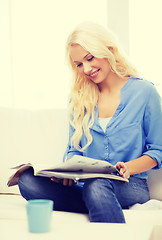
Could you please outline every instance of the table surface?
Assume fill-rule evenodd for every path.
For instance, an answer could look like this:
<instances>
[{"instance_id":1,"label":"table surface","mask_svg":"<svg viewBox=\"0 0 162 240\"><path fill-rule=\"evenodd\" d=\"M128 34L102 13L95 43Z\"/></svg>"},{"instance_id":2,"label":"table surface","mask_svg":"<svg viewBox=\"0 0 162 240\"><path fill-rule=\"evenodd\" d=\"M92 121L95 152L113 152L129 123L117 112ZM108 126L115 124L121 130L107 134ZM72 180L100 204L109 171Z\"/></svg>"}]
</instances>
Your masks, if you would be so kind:
<instances>
[{"instance_id":1,"label":"table surface","mask_svg":"<svg viewBox=\"0 0 162 240\"><path fill-rule=\"evenodd\" d=\"M109 239L118 240L150 240L150 237L153 231L153 225L144 225L122 224L96 223L69 224L60 225L59 223L51 222L51 230L49 233L45 233L37 234L28 232L28 226L26 220L16 220L0 219L0 238L6 240L10 239L17 240L33 240L38 239L42 240L46 239L47 240L81 240L86 239L100 240L98 239L105 240Z\"/></svg>"}]
</instances>

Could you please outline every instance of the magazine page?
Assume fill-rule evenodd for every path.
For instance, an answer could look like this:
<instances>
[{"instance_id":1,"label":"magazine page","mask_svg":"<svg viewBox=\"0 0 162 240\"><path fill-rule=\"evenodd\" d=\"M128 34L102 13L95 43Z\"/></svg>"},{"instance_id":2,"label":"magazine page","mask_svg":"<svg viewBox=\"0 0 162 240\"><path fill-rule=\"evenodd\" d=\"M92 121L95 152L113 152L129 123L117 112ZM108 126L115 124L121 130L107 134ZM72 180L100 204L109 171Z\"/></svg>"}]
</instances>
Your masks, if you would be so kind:
<instances>
[{"instance_id":1,"label":"magazine page","mask_svg":"<svg viewBox=\"0 0 162 240\"><path fill-rule=\"evenodd\" d=\"M98 173L119 173L119 172L113 165L106 161L102 160L95 159L82 156L76 155L69 160L61 164L54 168L48 168L49 170L56 171L70 171L81 172Z\"/></svg>"},{"instance_id":2,"label":"magazine page","mask_svg":"<svg viewBox=\"0 0 162 240\"><path fill-rule=\"evenodd\" d=\"M85 173L91 173L96 174L94 173L110 174L114 175L113 179L114 178L119 177L117 178L121 178L123 177L119 176L119 172L113 165L106 161L102 160L95 159L77 155L75 155L69 160L65 162L58 164L54 167L55 166L51 167L49 165L43 164L31 164L29 163L20 165L12 168L12 169L17 171L10 177L8 182L7 185L10 186L16 185L20 176L22 172L31 167L34 169L34 175L36 175L50 177L70 178L75 179L82 178L82 179L91 177L88 174L85 178L85 175L82 174ZM93 175L93 177L100 177L97 175ZM61 174L62 172L62 175L58 175ZM72 175L73 174L74 178Z\"/></svg>"},{"instance_id":3,"label":"magazine page","mask_svg":"<svg viewBox=\"0 0 162 240\"><path fill-rule=\"evenodd\" d=\"M29 163L30 164L22 164L18 166L11 168L12 169L17 171L15 172L14 173L9 179L7 183L7 185L8 187L13 186L17 184L20 176L22 172L23 172L29 168L33 166Z\"/></svg>"},{"instance_id":4,"label":"magazine page","mask_svg":"<svg viewBox=\"0 0 162 240\"><path fill-rule=\"evenodd\" d=\"M91 173L75 172L62 172L46 171L42 171L38 173L37 172L37 176L48 177L54 177L62 179L65 178L69 179L73 179L75 181L84 180L90 178L105 178L114 179L122 181L129 182L129 180L118 175L114 174L110 174L96 173Z\"/></svg>"}]
</instances>

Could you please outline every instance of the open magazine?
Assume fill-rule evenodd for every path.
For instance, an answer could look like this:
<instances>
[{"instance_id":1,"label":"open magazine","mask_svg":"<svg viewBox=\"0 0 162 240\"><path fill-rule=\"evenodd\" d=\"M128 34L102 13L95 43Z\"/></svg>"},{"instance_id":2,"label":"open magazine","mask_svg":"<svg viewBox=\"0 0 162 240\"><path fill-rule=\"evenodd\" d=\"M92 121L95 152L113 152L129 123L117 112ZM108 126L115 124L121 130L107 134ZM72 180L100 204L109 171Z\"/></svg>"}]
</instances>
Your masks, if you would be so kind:
<instances>
[{"instance_id":1,"label":"open magazine","mask_svg":"<svg viewBox=\"0 0 162 240\"><path fill-rule=\"evenodd\" d=\"M58 178L63 179L63 178L72 179L75 181L84 180L88 178L107 178L119 180L123 181L128 182L129 180L120 176L119 172L113 165L106 161L100 160L95 159L77 155L75 155L69 160L60 164L55 167L51 167L43 165L33 164L29 163L20 165L12 168L14 170L14 174L10 177L8 183L7 182L8 187L16 185L21 174L21 173L29 168L33 168L34 170L34 175L37 176L41 176L50 178L54 177Z\"/></svg>"}]
</instances>

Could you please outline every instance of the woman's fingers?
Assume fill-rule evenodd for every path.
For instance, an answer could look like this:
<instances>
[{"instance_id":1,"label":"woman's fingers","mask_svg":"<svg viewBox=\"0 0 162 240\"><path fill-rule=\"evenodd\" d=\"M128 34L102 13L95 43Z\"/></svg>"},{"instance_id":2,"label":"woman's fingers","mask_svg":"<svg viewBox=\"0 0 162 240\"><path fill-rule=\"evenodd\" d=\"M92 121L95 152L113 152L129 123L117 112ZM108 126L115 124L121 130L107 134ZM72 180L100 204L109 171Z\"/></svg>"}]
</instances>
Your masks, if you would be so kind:
<instances>
[{"instance_id":1,"label":"woman's fingers","mask_svg":"<svg viewBox=\"0 0 162 240\"><path fill-rule=\"evenodd\" d=\"M128 169L125 163L123 162L118 162L115 166L119 171L120 175L125 178L129 178L130 176L129 170Z\"/></svg>"},{"instance_id":2,"label":"woman's fingers","mask_svg":"<svg viewBox=\"0 0 162 240\"><path fill-rule=\"evenodd\" d=\"M51 180L57 183L61 183L65 186L73 186L75 183L75 181L71 179L65 179L67 178L61 179L54 177L52 177Z\"/></svg>"},{"instance_id":3,"label":"woman's fingers","mask_svg":"<svg viewBox=\"0 0 162 240\"><path fill-rule=\"evenodd\" d=\"M61 183L62 181L63 180L55 177L52 177L51 180L57 183Z\"/></svg>"},{"instance_id":4,"label":"woman's fingers","mask_svg":"<svg viewBox=\"0 0 162 240\"><path fill-rule=\"evenodd\" d=\"M66 186L73 186L75 183L75 181L71 179L65 179L64 177L63 181L63 185Z\"/></svg>"}]
</instances>

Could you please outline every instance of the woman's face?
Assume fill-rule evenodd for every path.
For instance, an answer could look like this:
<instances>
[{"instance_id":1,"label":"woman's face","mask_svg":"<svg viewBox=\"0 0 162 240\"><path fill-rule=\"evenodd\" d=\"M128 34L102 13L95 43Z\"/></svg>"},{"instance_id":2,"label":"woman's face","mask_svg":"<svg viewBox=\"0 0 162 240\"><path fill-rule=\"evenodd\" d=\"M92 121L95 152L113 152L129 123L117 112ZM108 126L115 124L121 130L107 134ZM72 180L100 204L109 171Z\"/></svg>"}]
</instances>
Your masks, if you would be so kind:
<instances>
[{"instance_id":1,"label":"woman's face","mask_svg":"<svg viewBox=\"0 0 162 240\"><path fill-rule=\"evenodd\" d=\"M108 77L111 71L111 68L109 63L107 59L105 58L97 58L95 57L78 44L71 46L70 51L70 55L72 60L76 65L78 69L79 73L87 77L95 83L98 84L106 80Z\"/></svg>"}]
</instances>

